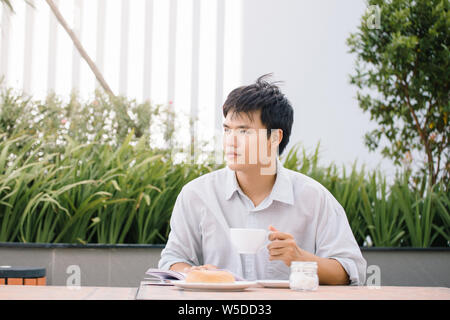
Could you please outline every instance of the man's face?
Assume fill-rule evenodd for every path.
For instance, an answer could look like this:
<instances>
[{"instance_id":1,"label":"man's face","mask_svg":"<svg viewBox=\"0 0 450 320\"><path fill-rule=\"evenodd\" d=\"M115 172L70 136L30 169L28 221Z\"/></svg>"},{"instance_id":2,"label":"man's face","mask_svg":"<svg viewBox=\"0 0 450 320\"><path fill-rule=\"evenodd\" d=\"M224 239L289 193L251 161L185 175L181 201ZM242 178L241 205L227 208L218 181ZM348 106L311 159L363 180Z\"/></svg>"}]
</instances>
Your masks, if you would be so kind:
<instances>
[{"instance_id":1,"label":"man's face","mask_svg":"<svg viewBox=\"0 0 450 320\"><path fill-rule=\"evenodd\" d=\"M223 143L226 163L230 169L237 171L244 171L248 169L257 167L269 164L273 150L277 155L278 139L275 139L275 146L272 137L277 135L277 130L273 130L271 138L267 139L267 129L261 122L261 111L257 110L248 115L244 113L235 113L231 111L228 113L223 125L224 129L224 134Z\"/></svg>"}]
</instances>

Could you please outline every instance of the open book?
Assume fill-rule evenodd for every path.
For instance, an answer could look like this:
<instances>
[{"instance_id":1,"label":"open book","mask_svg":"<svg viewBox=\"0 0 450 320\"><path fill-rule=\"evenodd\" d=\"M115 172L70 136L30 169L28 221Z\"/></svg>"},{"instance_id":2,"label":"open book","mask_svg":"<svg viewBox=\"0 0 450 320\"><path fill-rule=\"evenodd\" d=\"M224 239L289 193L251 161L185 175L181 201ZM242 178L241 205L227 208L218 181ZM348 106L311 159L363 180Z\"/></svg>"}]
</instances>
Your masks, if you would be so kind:
<instances>
[{"instance_id":1,"label":"open book","mask_svg":"<svg viewBox=\"0 0 450 320\"><path fill-rule=\"evenodd\" d=\"M148 275L152 278L145 278L147 279L155 281L155 280L160 282L158 283L170 284L170 280L184 280L186 276L186 273L179 272L171 270L165 270L153 268L151 268L146 271L146 275ZM217 270L230 272L234 277L236 281L246 281L243 278L235 274L234 273L224 269L217 269Z\"/></svg>"}]
</instances>

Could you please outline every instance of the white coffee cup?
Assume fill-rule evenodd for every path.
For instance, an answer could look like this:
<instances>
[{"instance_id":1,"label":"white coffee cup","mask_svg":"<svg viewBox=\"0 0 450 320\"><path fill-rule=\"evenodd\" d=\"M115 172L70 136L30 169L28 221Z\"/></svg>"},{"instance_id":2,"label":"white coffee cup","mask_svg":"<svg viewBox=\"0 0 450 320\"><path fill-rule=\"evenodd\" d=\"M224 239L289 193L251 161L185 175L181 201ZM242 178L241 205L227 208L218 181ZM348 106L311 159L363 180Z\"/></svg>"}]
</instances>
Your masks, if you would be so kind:
<instances>
[{"instance_id":1,"label":"white coffee cup","mask_svg":"<svg viewBox=\"0 0 450 320\"><path fill-rule=\"evenodd\" d=\"M235 228L230 228L230 236L232 243L237 247L238 253L243 254L255 254L265 243L268 239L268 235L272 232L264 229Z\"/></svg>"}]
</instances>

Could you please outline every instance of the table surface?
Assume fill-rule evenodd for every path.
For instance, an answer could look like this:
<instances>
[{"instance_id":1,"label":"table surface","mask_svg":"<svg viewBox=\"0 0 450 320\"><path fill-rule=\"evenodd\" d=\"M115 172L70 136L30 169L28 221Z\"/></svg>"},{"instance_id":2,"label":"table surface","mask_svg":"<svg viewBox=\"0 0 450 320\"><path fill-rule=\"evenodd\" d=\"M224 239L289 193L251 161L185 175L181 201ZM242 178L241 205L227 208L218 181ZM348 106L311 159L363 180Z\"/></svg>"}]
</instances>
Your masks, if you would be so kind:
<instances>
[{"instance_id":1,"label":"table surface","mask_svg":"<svg viewBox=\"0 0 450 320\"><path fill-rule=\"evenodd\" d=\"M107 287L93 287L83 286L76 288L77 287L55 286L40 286L0 285L0 300L132 300L136 298L137 288Z\"/></svg>"},{"instance_id":2,"label":"table surface","mask_svg":"<svg viewBox=\"0 0 450 320\"><path fill-rule=\"evenodd\" d=\"M146 285L147 281L142 281L139 289L137 293L136 299L188 300L295 300L390 300L450 300L450 288L442 287L411 287L389 286L382 286L378 288L363 286L335 286L321 285L316 291L308 292L304 292L294 291L288 288L274 288L252 287L240 292L201 291L185 290L172 286L164 286Z\"/></svg>"},{"instance_id":3,"label":"table surface","mask_svg":"<svg viewBox=\"0 0 450 320\"><path fill-rule=\"evenodd\" d=\"M0 300L127 300L140 299L163 300L316 300L356 300L379 300L413 300L417 299L424 300L450 300L450 288L440 287L415 287L383 286L377 289L363 286L319 286L318 290L313 292L299 292L284 288L268 288L252 287L240 292L213 292L184 290L173 286L162 286L148 285L142 280L140 288L98 287L86 287L72 288L61 286L0 286Z\"/></svg>"}]
</instances>

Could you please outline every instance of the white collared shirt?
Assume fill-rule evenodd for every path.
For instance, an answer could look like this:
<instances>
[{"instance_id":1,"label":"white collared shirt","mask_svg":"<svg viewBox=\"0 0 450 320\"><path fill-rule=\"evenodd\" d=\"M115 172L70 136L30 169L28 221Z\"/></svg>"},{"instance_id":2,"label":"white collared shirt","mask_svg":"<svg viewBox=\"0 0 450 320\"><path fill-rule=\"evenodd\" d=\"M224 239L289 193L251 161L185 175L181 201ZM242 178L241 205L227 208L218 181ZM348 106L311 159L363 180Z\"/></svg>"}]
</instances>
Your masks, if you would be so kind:
<instances>
[{"instance_id":1,"label":"white collared shirt","mask_svg":"<svg viewBox=\"0 0 450 320\"><path fill-rule=\"evenodd\" d=\"M240 188L234 171L226 167L194 179L184 186L177 198L170 222L171 231L166 245L162 252L158 267L167 270L175 263L184 262L193 265L211 264L223 269L227 269L248 280L265 279L276 279L285 280L289 279L290 269L283 261L278 260L270 261L267 247L269 240L255 255L239 254L230 239L229 228L255 228L268 230L269 225L273 225L279 231L291 234L300 248L321 257L336 259L343 267L349 276L352 285L364 285L366 276L366 261L363 257L349 225L344 209L326 188L316 181L303 174L285 168L277 158L277 176L270 195L256 207Z\"/></svg>"}]
</instances>

